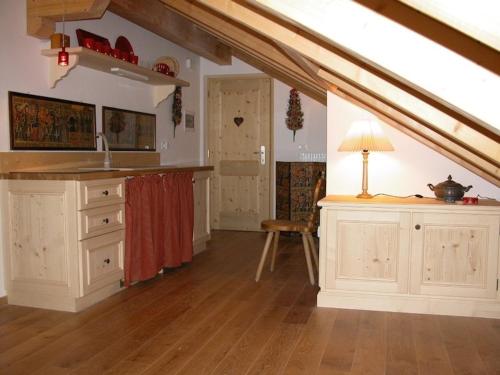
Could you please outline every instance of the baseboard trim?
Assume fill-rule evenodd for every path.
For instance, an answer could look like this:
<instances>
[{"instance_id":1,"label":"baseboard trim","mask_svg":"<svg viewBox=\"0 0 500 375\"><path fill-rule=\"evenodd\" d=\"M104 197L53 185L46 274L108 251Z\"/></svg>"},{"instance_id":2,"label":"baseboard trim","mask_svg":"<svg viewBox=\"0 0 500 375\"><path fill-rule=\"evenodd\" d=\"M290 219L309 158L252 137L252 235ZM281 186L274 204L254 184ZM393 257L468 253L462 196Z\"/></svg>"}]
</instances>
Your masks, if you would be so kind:
<instances>
[{"instance_id":1,"label":"baseboard trim","mask_svg":"<svg viewBox=\"0 0 500 375\"><path fill-rule=\"evenodd\" d=\"M447 298L427 296L396 295L359 293L336 291L320 291L317 297L317 307L326 307L363 310L384 311L425 314L446 315L471 317L500 318L500 300L494 300L475 299L457 298Z\"/></svg>"}]
</instances>

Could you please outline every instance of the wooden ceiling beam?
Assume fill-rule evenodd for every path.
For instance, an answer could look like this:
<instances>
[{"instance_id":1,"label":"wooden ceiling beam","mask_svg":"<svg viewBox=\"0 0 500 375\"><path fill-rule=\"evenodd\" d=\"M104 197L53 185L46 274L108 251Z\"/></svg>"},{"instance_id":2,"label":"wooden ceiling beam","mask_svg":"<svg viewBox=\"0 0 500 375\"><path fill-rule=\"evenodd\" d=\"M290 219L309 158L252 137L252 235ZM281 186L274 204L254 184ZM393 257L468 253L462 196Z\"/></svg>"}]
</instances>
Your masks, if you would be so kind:
<instances>
[{"instance_id":1,"label":"wooden ceiling beam","mask_svg":"<svg viewBox=\"0 0 500 375\"><path fill-rule=\"evenodd\" d=\"M109 4L110 0L68 0L64 1L58 0L27 0L27 34L39 38L49 38L55 31L55 23L62 20L63 13L66 21L71 21L80 20L101 18Z\"/></svg>"},{"instance_id":2,"label":"wooden ceiling beam","mask_svg":"<svg viewBox=\"0 0 500 375\"><path fill-rule=\"evenodd\" d=\"M200 3L221 14L265 36L294 49L302 55L331 70L339 71L339 62L350 70L357 70L358 73L369 74L371 80L385 81L401 91L409 94L453 118L459 122L483 134L497 142L500 142L500 134L497 129L467 113L453 105L376 64L326 38L322 38L290 22L248 2L224 0L198 0L196 4Z\"/></svg>"},{"instance_id":3,"label":"wooden ceiling beam","mask_svg":"<svg viewBox=\"0 0 500 375\"><path fill-rule=\"evenodd\" d=\"M334 94L372 113L399 130L434 150L440 153L467 169L478 175L497 186L500 186L500 172L498 166L482 157L472 150L466 145L460 144L444 134L435 130L428 124L414 115L401 110L398 106L384 101L384 100L373 95L340 78L331 72L322 69L317 73L323 78L337 87L337 89Z\"/></svg>"},{"instance_id":4,"label":"wooden ceiling beam","mask_svg":"<svg viewBox=\"0 0 500 375\"><path fill-rule=\"evenodd\" d=\"M232 52L231 48L212 35L199 28L198 26L176 13L169 10L158 1L144 0L111 0L108 10L144 28L217 64L222 65L231 65L231 60Z\"/></svg>"},{"instance_id":5,"label":"wooden ceiling beam","mask_svg":"<svg viewBox=\"0 0 500 375\"><path fill-rule=\"evenodd\" d=\"M500 52L493 48L452 27L397 0L354 0L358 3L377 13L398 23L455 52L474 62L500 76Z\"/></svg>"},{"instance_id":6,"label":"wooden ceiling beam","mask_svg":"<svg viewBox=\"0 0 500 375\"><path fill-rule=\"evenodd\" d=\"M290 58L293 61L305 72L318 83L318 85L327 90L332 91L332 92L336 90L336 87L319 76L318 73L320 69L318 65L315 64L294 50L282 44L279 44L280 47Z\"/></svg>"},{"instance_id":7,"label":"wooden ceiling beam","mask_svg":"<svg viewBox=\"0 0 500 375\"><path fill-rule=\"evenodd\" d=\"M233 48L233 53L244 61L269 74L289 85L296 88L306 95L326 105L326 91L319 87L316 81L300 68L270 40L263 38L253 31L241 27L236 23L219 15L207 8L187 1L167 0L160 0L166 7L197 24L201 28L218 38Z\"/></svg>"}]
</instances>

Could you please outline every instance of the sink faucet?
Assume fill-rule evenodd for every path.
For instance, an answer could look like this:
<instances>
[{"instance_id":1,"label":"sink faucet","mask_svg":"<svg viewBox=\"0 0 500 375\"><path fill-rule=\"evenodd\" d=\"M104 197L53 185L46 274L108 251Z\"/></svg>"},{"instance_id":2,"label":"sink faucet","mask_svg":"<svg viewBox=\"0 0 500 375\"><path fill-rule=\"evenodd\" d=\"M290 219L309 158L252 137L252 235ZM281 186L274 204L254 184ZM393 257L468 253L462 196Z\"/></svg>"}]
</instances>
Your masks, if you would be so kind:
<instances>
[{"instance_id":1,"label":"sink faucet","mask_svg":"<svg viewBox=\"0 0 500 375\"><path fill-rule=\"evenodd\" d=\"M110 168L112 159L111 154L109 148L109 144L106 135L101 132L100 131L97 135L97 137L101 137L103 141L104 145L105 156L104 159L104 167L106 168Z\"/></svg>"}]
</instances>

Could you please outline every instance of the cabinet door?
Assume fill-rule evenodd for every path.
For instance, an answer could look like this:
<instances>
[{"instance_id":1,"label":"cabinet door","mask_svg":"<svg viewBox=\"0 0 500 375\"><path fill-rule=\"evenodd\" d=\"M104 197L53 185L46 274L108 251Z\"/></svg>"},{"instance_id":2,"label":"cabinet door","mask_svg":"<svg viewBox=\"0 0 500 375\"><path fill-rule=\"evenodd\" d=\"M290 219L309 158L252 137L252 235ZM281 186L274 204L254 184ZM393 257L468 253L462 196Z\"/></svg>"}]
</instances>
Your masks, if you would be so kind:
<instances>
[{"instance_id":1,"label":"cabinet door","mask_svg":"<svg viewBox=\"0 0 500 375\"><path fill-rule=\"evenodd\" d=\"M194 224L193 235L194 249L195 253L205 249L205 242L210 239L210 226L209 203L209 172L202 171L204 172L196 172L194 175L194 180L195 182L193 187L194 201Z\"/></svg>"},{"instance_id":2,"label":"cabinet door","mask_svg":"<svg viewBox=\"0 0 500 375\"><path fill-rule=\"evenodd\" d=\"M369 211L362 211L328 208L322 219L321 237L326 237L326 250L325 275L324 285L326 289L367 291L397 293L405 293L408 289L409 230L410 220L410 214L405 212ZM326 231L323 227L326 223Z\"/></svg>"},{"instance_id":3,"label":"cabinet door","mask_svg":"<svg viewBox=\"0 0 500 375\"><path fill-rule=\"evenodd\" d=\"M123 230L119 230L111 233L80 241L80 246L82 265L82 296L99 289L113 282L117 282L124 277L124 243L125 235Z\"/></svg>"},{"instance_id":4,"label":"cabinet door","mask_svg":"<svg viewBox=\"0 0 500 375\"><path fill-rule=\"evenodd\" d=\"M491 215L476 215L433 213L415 213L413 217L412 240L412 265L411 292L415 294L464 297L491 298L496 298L498 259L498 241L499 217Z\"/></svg>"}]
</instances>

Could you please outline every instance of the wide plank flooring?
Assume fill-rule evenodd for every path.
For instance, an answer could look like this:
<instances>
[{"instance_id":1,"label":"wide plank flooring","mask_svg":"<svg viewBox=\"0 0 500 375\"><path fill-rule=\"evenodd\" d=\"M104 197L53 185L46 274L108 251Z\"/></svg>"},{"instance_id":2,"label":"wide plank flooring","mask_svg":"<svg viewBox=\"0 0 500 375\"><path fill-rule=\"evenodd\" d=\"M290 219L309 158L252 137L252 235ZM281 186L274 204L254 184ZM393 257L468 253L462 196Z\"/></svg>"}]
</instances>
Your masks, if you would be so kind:
<instances>
[{"instance_id":1,"label":"wide plank flooring","mask_svg":"<svg viewBox=\"0 0 500 375\"><path fill-rule=\"evenodd\" d=\"M197 256L191 264L125 290L78 314L59 312L0 304L0 374L12 375L23 374L85 374L184 374L188 375L211 374L420 374L424 375L471 374L500 374L500 320L318 308L314 307L318 288L309 284L300 239L282 237L275 272L270 273L267 265L259 284L254 281L255 272L265 237L264 233L215 231L207 251Z\"/></svg>"}]
</instances>

